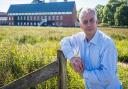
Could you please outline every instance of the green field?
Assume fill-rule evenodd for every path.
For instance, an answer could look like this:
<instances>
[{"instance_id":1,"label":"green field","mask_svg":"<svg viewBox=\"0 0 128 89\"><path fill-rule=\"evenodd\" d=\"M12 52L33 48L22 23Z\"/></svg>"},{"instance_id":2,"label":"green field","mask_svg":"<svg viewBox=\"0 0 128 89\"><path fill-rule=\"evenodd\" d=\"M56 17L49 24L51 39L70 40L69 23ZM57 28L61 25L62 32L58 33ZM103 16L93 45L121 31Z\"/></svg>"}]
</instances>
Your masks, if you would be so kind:
<instances>
[{"instance_id":1,"label":"green field","mask_svg":"<svg viewBox=\"0 0 128 89\"><path fill-rule=\"evenodd\" d=\"M59 43L62 38L78 32L81 31L79 28L64 28L58 27L60 28L50 27L23 27L2 27L1 25L0 30L0 86L2 86L22 76L35 70L52 62L55 61L57 51L60 47ZM128 89L128 65L126 65L127 62L128 64L128 29L118 28L110 28L100 27L100 29L107 34L112 37L115 43L118 50L118 58L119 62L123 62L124 64L119 63L118 67L118 71L121 82L122 81L124 89ZM71 67L70 63L68 62L67 68L68 76L68 89L84 89L84 84L83 80L79 75L75 73ZM47 81L41 84L37 85L37 89L57 89L57 78L53 78L53 79Z\"/></svg>"}]
</instances>

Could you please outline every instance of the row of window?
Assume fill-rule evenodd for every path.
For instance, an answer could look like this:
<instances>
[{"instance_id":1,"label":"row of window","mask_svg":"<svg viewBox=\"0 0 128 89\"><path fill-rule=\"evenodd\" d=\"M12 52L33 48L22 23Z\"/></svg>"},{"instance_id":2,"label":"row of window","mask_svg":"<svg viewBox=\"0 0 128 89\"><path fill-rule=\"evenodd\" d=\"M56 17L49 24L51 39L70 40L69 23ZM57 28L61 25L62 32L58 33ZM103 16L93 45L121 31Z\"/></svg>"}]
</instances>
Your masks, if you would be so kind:
<instances>
[{"instance_id":1,"label":"row of window","mask_svg":"<svg viewBox=\"0 0 128 89\"><path fill-rule=\"evenodd\" d=\"M38 22L17 22L17 26L37 26L41 23ZM56 22L52 23L52 25L61 26L63 25L63 22ZM9 25L14 25L14 23L13 22L9 22Z\"/></svg>"},{"instance_id":2,"label":"row of window","mask_svg":"<svg viewBox=\"0 0 128 89\"><path fill-rule=\"evenodd\" d=\"M14 23L13 22L9 22L9 25L14 25Z\"/></svg>"},{"instance_id":3,"label":"row of window","mask_svg":"<svg viewBox=\"0 0 128 89\"><path fill-rule=\"evenodd\" d=\"M13 17L8 17L8 20L13 20Z\"/></svg>"},{"instance_id":4,"label":"row of window","mask_svg":"<svg viewBox=\"0 0 128 89\"><path fill-rule=\"evenodd\" d=\"M40 20L44 19L49 20L63 20L63 16L17 16L17 18L15 19L20 20ZM9 20L14 20L14 17L9 17Z\"/></svg>"},{"instance_id":5,"label":"row of window","mask_svg":"<svg viewBox=\"0 0 128 89\"><path fill-rule=\"evenodd\" d=\"M7 15L56 15L59 14L57 15L66 14L72 14L72 12L41 12L39 13L10 13Z\"/></svg>"},{"instance_id":6,"label":"row of window","mask_svg":"<svg viewBox=\"0 0 128 89\"><path fill-rule=\"evenodd\" d=\"M0 20L6 21L8 18L9 17L0 17Z\"/></svg>"},{"instance_id":7,"label":"row of window","mask_svg":"<svg viewBox=\"0 0 128 89\"><path fill-rule=\"evenodd\" d=\"M0 24L7 24L9 22L5 21L0 21Z\"/></svg>"},{"instance_id":8,"label":"row of window","mask_svg":"<svg viewBox=\"0 0 128 89\"><path fill-rule=\"evenodd\" d=\"M0 20L0 22L8 22L8 20Z\"/></svg>"}]
</instances>

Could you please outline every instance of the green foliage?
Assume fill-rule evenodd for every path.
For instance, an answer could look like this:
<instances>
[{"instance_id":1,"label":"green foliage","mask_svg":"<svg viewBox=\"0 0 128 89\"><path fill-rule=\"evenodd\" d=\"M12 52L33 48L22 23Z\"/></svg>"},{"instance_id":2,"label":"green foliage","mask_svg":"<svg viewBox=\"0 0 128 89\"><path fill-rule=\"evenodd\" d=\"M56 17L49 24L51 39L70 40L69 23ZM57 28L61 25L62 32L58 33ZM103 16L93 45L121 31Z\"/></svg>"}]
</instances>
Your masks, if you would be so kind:
<instances>
[{"instance_id":1,"label":"green foliage","mask_svg":"<svg viewBox=\"0 0 128 89\"><path fill-rule=\"evenodd\" d=\"M119 1L115 0L109 0L108 4L104 6L99 5L98 4L96 8L98 17L99 18L99 22L101 23L105 23L109 25L110 26L128 26L128 15L127 17L128 9L128 1L126 0L119 0L121 1L117 0Z\"/></svg>"},{"instance_id":2,"label":"green foliage","mask_svg":"<svg viewBox=\"0 0 128 89\"><path fill-rule=\"evenodd\" d=\"M127 17L128 13L128 6L126 4L122 4L121 6L116 9L116 12L114 16L115 20L115 25L122 26L128 26L128 15Z\"/></svg>"},{"instance_id":3,"label":"green foliage","mask_svg":"<svg viewBox=\"0 0 128 89\"><path fill-rule=\"evenodd\" d=\"M102 23L103 14L103 10L104 6L102 5L97 5L96 7L97 15L99 23Z\"/></svg>"},{"instance_id":4,"label":"green foliage","mask_svg":"<svg viewBox=\"0 0 128 89\"><path fill-rule=\"evenodd\" d=\"M124 64L120 63L118 65L118 71L119 77L122 83L123 87L123 89L127 89L128 87L128 82L127 77L128 79L128 73L126 73L128 70L128 66Z\"/></svg>"}]
</instances>

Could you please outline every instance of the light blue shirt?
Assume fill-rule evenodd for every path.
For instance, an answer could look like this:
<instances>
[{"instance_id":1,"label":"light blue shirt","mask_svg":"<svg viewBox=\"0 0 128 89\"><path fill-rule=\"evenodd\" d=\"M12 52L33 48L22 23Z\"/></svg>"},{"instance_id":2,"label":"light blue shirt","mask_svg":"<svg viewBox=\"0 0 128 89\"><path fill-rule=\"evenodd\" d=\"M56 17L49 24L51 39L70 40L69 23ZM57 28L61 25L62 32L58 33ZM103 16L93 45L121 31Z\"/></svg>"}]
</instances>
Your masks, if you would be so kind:
<instances>
[{"instance_id":1,"label":"light blue shirt","mask_svg":"<svg viewBox=\"0 0 128 89\"><path fill-rule=\"evenodd\" d=\"M112 39L102 32L98 30L97 30L93 38L88 42L86 40L86 36L84 32L80 32L74 35L68 37L64 37L61 41L60 43L61 45L61 49L66 57L66 58L70 60L76 54L81 58L84 65L84 68L83 77L85 81L86 87L86 89L122 89L122 86L118 78L117 73L117 51L113 42Z\"/></svg>"}]
</instances>

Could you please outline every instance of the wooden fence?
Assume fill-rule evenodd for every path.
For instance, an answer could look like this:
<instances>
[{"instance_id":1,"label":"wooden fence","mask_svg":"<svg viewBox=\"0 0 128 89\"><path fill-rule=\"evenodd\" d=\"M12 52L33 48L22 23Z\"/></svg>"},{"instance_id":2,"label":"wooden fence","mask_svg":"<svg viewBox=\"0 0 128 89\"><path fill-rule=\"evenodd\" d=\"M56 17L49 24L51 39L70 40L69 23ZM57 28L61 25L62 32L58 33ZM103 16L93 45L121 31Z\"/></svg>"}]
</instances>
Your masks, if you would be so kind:
<instances>
[{"instance_id":1,"label":"wooden fence","mask_svg":"<svg viewBox=\"0 0 128 89\"><path fill-rule=\"evenodd\" d=\"M35 86L40 83L45 81L53 77L57 76L58 78L58 89L67 89L66 79L67 74L66 69L67 71L66 64L67 62L65 57L64 56L63 52L60 50L58 50L57 53L57 60L54 62L44 67L37 70L22 77L2 87L0 87L0 89L25 89L30 87Z\"/></svg>"}]
</instances>

